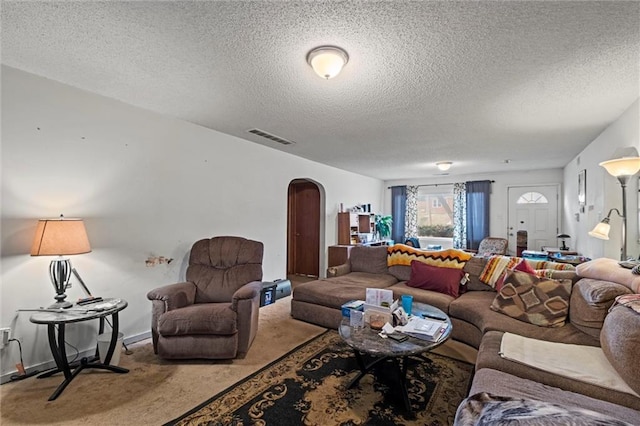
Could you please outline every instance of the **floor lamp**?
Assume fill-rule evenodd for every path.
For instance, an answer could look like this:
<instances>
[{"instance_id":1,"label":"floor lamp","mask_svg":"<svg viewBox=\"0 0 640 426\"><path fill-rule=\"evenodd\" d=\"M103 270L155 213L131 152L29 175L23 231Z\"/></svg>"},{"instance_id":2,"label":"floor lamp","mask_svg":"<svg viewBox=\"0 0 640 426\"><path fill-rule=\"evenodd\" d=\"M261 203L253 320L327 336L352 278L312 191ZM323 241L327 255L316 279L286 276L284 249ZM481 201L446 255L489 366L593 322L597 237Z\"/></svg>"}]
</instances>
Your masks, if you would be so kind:
<instances>
[{"instance_id":1,"label":"floor lamp","mask_svg":"<svg viewBox=\"0 0 640 426\"><path fill-rule=\"evenodd\" d=\"M39 220L31 251L31 256L57 256L57 258L51 261L49 269L51 281L56 292L56 303L48 307L52 309L69 308L73 304L65 300L66 296L65 291L68 285L72 270L70 260L62 256L87 253L91 250L84 223L81 219L71 219L65 218L61 215L58 219L43 219Z\"/></svg>"},{"instance_id":2,"label":"floor lamp","mask_svg":"<svg viewBox=\"0 0 640 426\"><path fill-rule=\"evenodd\" d=\"M600 239L608 240L610 228L609 222L611 213L614 211L622 218L622 235L621 260L627 260L627 247L626 224L627 213L626 198L626 187L630 178L640 171L640 160L637 149L633 147L618 149L614 155L614 159L602 162L599 165L605 168L609 174L617 178L620 183L622 190L622 212L615 208L611 209L603 220L591 231L587 234Z\"/></svg>"}]
</instances>

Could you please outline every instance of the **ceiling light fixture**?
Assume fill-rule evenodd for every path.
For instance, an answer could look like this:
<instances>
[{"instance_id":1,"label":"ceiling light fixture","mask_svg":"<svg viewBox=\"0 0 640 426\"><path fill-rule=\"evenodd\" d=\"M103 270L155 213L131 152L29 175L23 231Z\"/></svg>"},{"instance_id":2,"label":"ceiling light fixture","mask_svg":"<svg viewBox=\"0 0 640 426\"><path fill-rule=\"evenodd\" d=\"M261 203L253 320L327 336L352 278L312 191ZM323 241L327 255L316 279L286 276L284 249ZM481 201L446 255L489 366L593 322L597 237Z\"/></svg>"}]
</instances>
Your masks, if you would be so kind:
<instances>
[{"instance_id":1,"label":"ceiling light fixture","mask_svg":"<svg viewBox=\"0 0 640 426\"><path fill-rule=\"evenodd\" d=\"M448 161L444 161L442 162L437 162L436 165L441 171L445 171L449 170L452 164L452 162Z\"/></svg>"},{"instance_id":2,"label":"ceiling light fixture","mask_svg":"<svg viewBox=\"0 0 640 426\"><path fill-rule=\"evenodd\" d=\"M344 66L348 63L349 58L347 53L343 49L332 46L321 46L310 51L307 56L307 62L320 77L327 79L333 78L339 74Z\"/></svg>"}]
</instances>

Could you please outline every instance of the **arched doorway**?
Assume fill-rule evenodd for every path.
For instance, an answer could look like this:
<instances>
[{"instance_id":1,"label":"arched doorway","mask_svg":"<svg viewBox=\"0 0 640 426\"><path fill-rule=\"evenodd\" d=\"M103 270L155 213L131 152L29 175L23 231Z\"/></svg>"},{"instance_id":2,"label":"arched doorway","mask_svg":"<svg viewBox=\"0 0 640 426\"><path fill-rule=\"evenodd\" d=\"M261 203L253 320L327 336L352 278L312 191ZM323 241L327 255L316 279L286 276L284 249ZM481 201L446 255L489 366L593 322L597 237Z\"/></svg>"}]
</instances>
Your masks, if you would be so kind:
<instances>
[{"instance_id":1,"label":"arched doorway","mask_svg":"<svg viewBox=\"0 0 640 426\"><path fill-rule=\"evenodd\" d=\"M316 183L306 179L297 179L290 182L288 189L287 264L287 275L300 275L318 277L320 269L321 225L321 192L319 187Z\"/></svg>"}]
</instances>

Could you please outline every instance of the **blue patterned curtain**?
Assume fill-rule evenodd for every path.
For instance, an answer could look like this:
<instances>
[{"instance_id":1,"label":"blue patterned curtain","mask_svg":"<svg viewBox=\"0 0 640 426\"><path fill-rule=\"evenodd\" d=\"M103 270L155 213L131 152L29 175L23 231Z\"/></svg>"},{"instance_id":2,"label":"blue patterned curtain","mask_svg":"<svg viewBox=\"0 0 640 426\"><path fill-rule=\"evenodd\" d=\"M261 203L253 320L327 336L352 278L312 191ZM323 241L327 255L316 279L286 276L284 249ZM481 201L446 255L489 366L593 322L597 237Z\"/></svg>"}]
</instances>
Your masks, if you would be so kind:
<instances>
[{"instance_id":1,"label":"blue patterned curtain","mask_svg":"<svg viewBox=\"0 0 640 426\"><path fill-rule=\"evenodd\" d=\"M467 212L466 197L466 183L455 183L453 190L454 199L453 206L453 247L457 249L463 249L467 248L466 210Z\"/></svg>"},{"instance_id":2,"label":"blue patterned curtain","mask_svg":"<svg viewBox=\"0 0 640 426\"><path fill-rule=\"evenodd\" d=\"M481 240L489 236L490 203L491 181L487 180L484 181L470 181L466 182L466 197L467 211L466 220L467 242L467 248L473 249L477 249Z\"/></svg>"},{"instance_id":3,"label":"blue patterned curtain","mask_svg":"<svg viewBox=\"0 0 640 426\"><path fill-rule=\"evenodd\" d=\"M391 188L391 194L392 200L391 204L393 221L392 224L392 232L391 237L395 242L404 243L405 223L404 218L406 214L406 186L395 186Z\"/></svg>"},{"instance_id":4,"label":"blue patterned curtain","mask_svg":"<svg viewBox=\"0 0 640 426\"><path fill-rule=\"evenodd\" d=\"M406 203L405 226L405 238L418 237L417 220L417 210L418 190L418 186L406 186Z\"/></svg>"}]
</instances>

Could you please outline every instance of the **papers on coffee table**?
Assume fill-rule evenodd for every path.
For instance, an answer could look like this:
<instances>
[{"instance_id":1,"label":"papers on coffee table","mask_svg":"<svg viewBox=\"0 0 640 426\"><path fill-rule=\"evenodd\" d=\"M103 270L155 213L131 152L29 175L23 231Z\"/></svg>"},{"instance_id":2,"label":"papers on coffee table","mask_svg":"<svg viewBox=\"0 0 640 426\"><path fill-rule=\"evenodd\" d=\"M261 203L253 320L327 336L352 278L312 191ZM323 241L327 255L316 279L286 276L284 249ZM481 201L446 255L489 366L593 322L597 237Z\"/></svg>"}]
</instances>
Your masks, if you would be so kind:
<instances>
[{"instance_id":1,"label":"papers on coffee table","mask_svg":"<svg viewBox=\"0 0 640 426\"><path fill-rule=\"evenodd\" d=\"M406 325L402 326L396 326L395 330L420 339L434 342L438 342L446 332L448 327L448 322L437 320L420 318L416 316L412 316Z\"/></svg>"}]
</instances>

